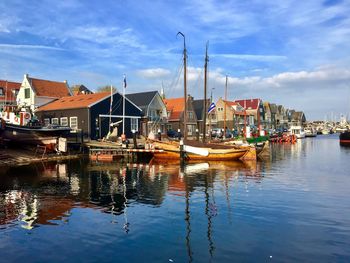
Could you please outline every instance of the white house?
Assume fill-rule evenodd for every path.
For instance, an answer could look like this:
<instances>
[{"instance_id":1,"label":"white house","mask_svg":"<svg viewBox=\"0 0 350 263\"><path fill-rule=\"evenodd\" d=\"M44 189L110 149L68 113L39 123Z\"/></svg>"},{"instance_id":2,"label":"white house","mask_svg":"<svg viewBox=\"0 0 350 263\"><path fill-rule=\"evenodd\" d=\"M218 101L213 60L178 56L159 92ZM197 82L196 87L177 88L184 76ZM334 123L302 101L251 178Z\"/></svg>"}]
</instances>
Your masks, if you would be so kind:
<instances>
[{"instance_id":1,"label":"white house","mask_svg":"<svg viewBox=\"0 0 350 263\"><path fill-rule=\"evenodd\" d=\"M38 79L30 77L28 74L25 74L19 91L16 100L18 105L30 107L31 110L34 111L39 107L49 103L62 97L68 96L72 95L68 85L67 81L61 82L46 80Z\"/></svg>"}]
</instances>

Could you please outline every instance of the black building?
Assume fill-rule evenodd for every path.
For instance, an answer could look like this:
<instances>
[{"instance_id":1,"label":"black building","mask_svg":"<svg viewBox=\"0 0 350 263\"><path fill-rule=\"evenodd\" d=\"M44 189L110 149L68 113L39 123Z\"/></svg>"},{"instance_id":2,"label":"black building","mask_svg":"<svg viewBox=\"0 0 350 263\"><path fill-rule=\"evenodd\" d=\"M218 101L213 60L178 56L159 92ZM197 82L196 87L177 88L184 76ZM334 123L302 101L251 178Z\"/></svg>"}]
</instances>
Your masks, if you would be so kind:
<instances>
[{"instance_id":1,"label":"black building","mask_svg":"<svg viewBox=\"0 0 350 263\"><path fill-rule=\"evenodd\" d=\"M112 103L110 93L106 92L105 93L85 94L67 97L63 97L55 101L38 108L35 114L41 121L47 124L55 125L70 126L73 131L81 131L84 135L84 139L100 139L104 137L108 134L110 121L113 123L121 122L118 126L118 135L122 135L123 123L122 125L123 115L123 96L117 92L113 94ZM125 128L125 135L130 138L132 135L132 130L139 131L141 116L142 118L142 110L127 98L125 98Z\"/></svg>"}]
</instances>

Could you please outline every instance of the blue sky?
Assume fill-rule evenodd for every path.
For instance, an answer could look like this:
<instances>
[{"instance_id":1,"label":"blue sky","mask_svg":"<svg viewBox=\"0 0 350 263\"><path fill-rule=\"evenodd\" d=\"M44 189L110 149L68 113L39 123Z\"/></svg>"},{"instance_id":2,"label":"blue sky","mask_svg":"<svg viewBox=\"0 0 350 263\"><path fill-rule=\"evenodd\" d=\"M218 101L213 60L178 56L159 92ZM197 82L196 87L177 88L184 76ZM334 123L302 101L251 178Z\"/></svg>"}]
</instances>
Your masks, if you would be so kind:
<instances>
[{"instance_id":1,"label":"blue sky","mask_svg":"<svg viewBox=\"0 0 350 263\"><path fill-rule=\"evenodd\" d=\"M175 36L178 31L185 33L188 52L188 92L196 98L202 98L204 54L206 42L209 41L209 88L216 99L224 95L225 75L229 76L228 99L256 97L305 112L308 119L328 119L350 113L350 2L338 0L332 1L293 1L285 0L263 1L167 1L130 1L126 0L106 1L20 1L0 1L0 78L21 82L25 73L34 77L53 80L68 80L69 85L82 84L93 90L100 86L112 84L118 88L122 86L123 74L127 74L127 92L159 90L163 84L167 97L179 97L183 95L182 87L181 70L183 39Z\"/></svg>"}]
</instances>

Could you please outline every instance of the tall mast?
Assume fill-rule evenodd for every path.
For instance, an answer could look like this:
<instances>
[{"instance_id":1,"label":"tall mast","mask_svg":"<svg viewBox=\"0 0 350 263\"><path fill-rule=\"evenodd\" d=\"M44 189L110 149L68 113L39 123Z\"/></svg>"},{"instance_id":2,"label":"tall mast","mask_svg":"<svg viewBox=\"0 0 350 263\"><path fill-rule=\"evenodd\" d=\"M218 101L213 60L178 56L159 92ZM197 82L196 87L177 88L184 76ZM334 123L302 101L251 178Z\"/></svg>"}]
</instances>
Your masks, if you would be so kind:
<instances>
[{"instance_id":1,"label":"tall mast","mask_svg":"<svg viewBox=\"0 0 350 263\"><path fill-rule=\"evenodd\" d=\"M182 32L178 32L177 35L179 35L183 36L184 42L183 58L184 62L184 140L188 139L187 138L187 69L186 64L187 58L187 54L185 40L185 36Z\"/></svg>"},{"instance_id":2,"label":"tall mast","mask_svg":"<svg viewBox=\"0 0 350 263\"><path fill-rule=\"evenodd\" d=\"M123 86L123 121L122 134L126 135L125 134L125 90L127 85L126 82L126 76L124 73Z\"/></svg>"},{"instance_id":3,"label":"tall mast","mask_svg":"<svg viewBox=\"0 0 350 263\"><path fill-rule=\"evenodd\" d=\"M110 104L109 119L109 127L108 131L111 132L111 122L112 112L113 96L113 87L111 84L110 89L110 96L111 96L110 100Z\"/></svg>"},{"instance_id":4,"label":"tall mast","mask_svg":"<svg viewBox=\"0 0 350 263\"><path fill-rule=\"evenodd\" d=\"M205 142L206 138L205 139L206 133L206 124L207 106L207 65L209 60L208 55L208 43L207 41L206 48L205 63L204 68L205 66L204 77L204 95L203 116L203 143Z\"/></svg>"},{"instance_id":5,"label":"tall mast","mask_svg":"<svg viewBox=\"0 0 350 263\"><path fill-rule=\"evenodd\" d=\"M227 100L227 87L228 81L228 77L226 74L225 90L225 96L224 111L224 132L223 136L225 137L226 133L226 110L227 104L226 106Z\"/></svg>"}]
</instances>

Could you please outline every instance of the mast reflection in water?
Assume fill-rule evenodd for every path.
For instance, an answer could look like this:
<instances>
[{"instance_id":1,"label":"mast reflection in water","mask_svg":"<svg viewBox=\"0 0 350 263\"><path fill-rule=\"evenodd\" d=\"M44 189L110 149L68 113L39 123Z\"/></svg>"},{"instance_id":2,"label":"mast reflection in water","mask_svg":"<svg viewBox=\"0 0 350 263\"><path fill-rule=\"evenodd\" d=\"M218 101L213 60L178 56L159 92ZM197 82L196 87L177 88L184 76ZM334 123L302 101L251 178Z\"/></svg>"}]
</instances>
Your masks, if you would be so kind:
<instances>
[{"instance_id":1,"label":"mast reflection in water","mask_svg":"<svg viewBox=\"0 0 350 263\"><path fill-rule=\"evenodd\" d=\"M0 176L0 247L3 261L79 261L158 262L170 261L177 262L198 262L217 261L221 262L244 261L265 261L273 259L279 261L346 261L350 255L346 244L350 244L349 194L349 169L345 162L350 156L349 149L339 147L338 141L331 136L299 141L296 145L271 145L271 156L257 162L197 163L181 166L177 163L157 164L99 164L82 161L62 163L48 163L3 170Z\"/></svg>"}]
</instances>

